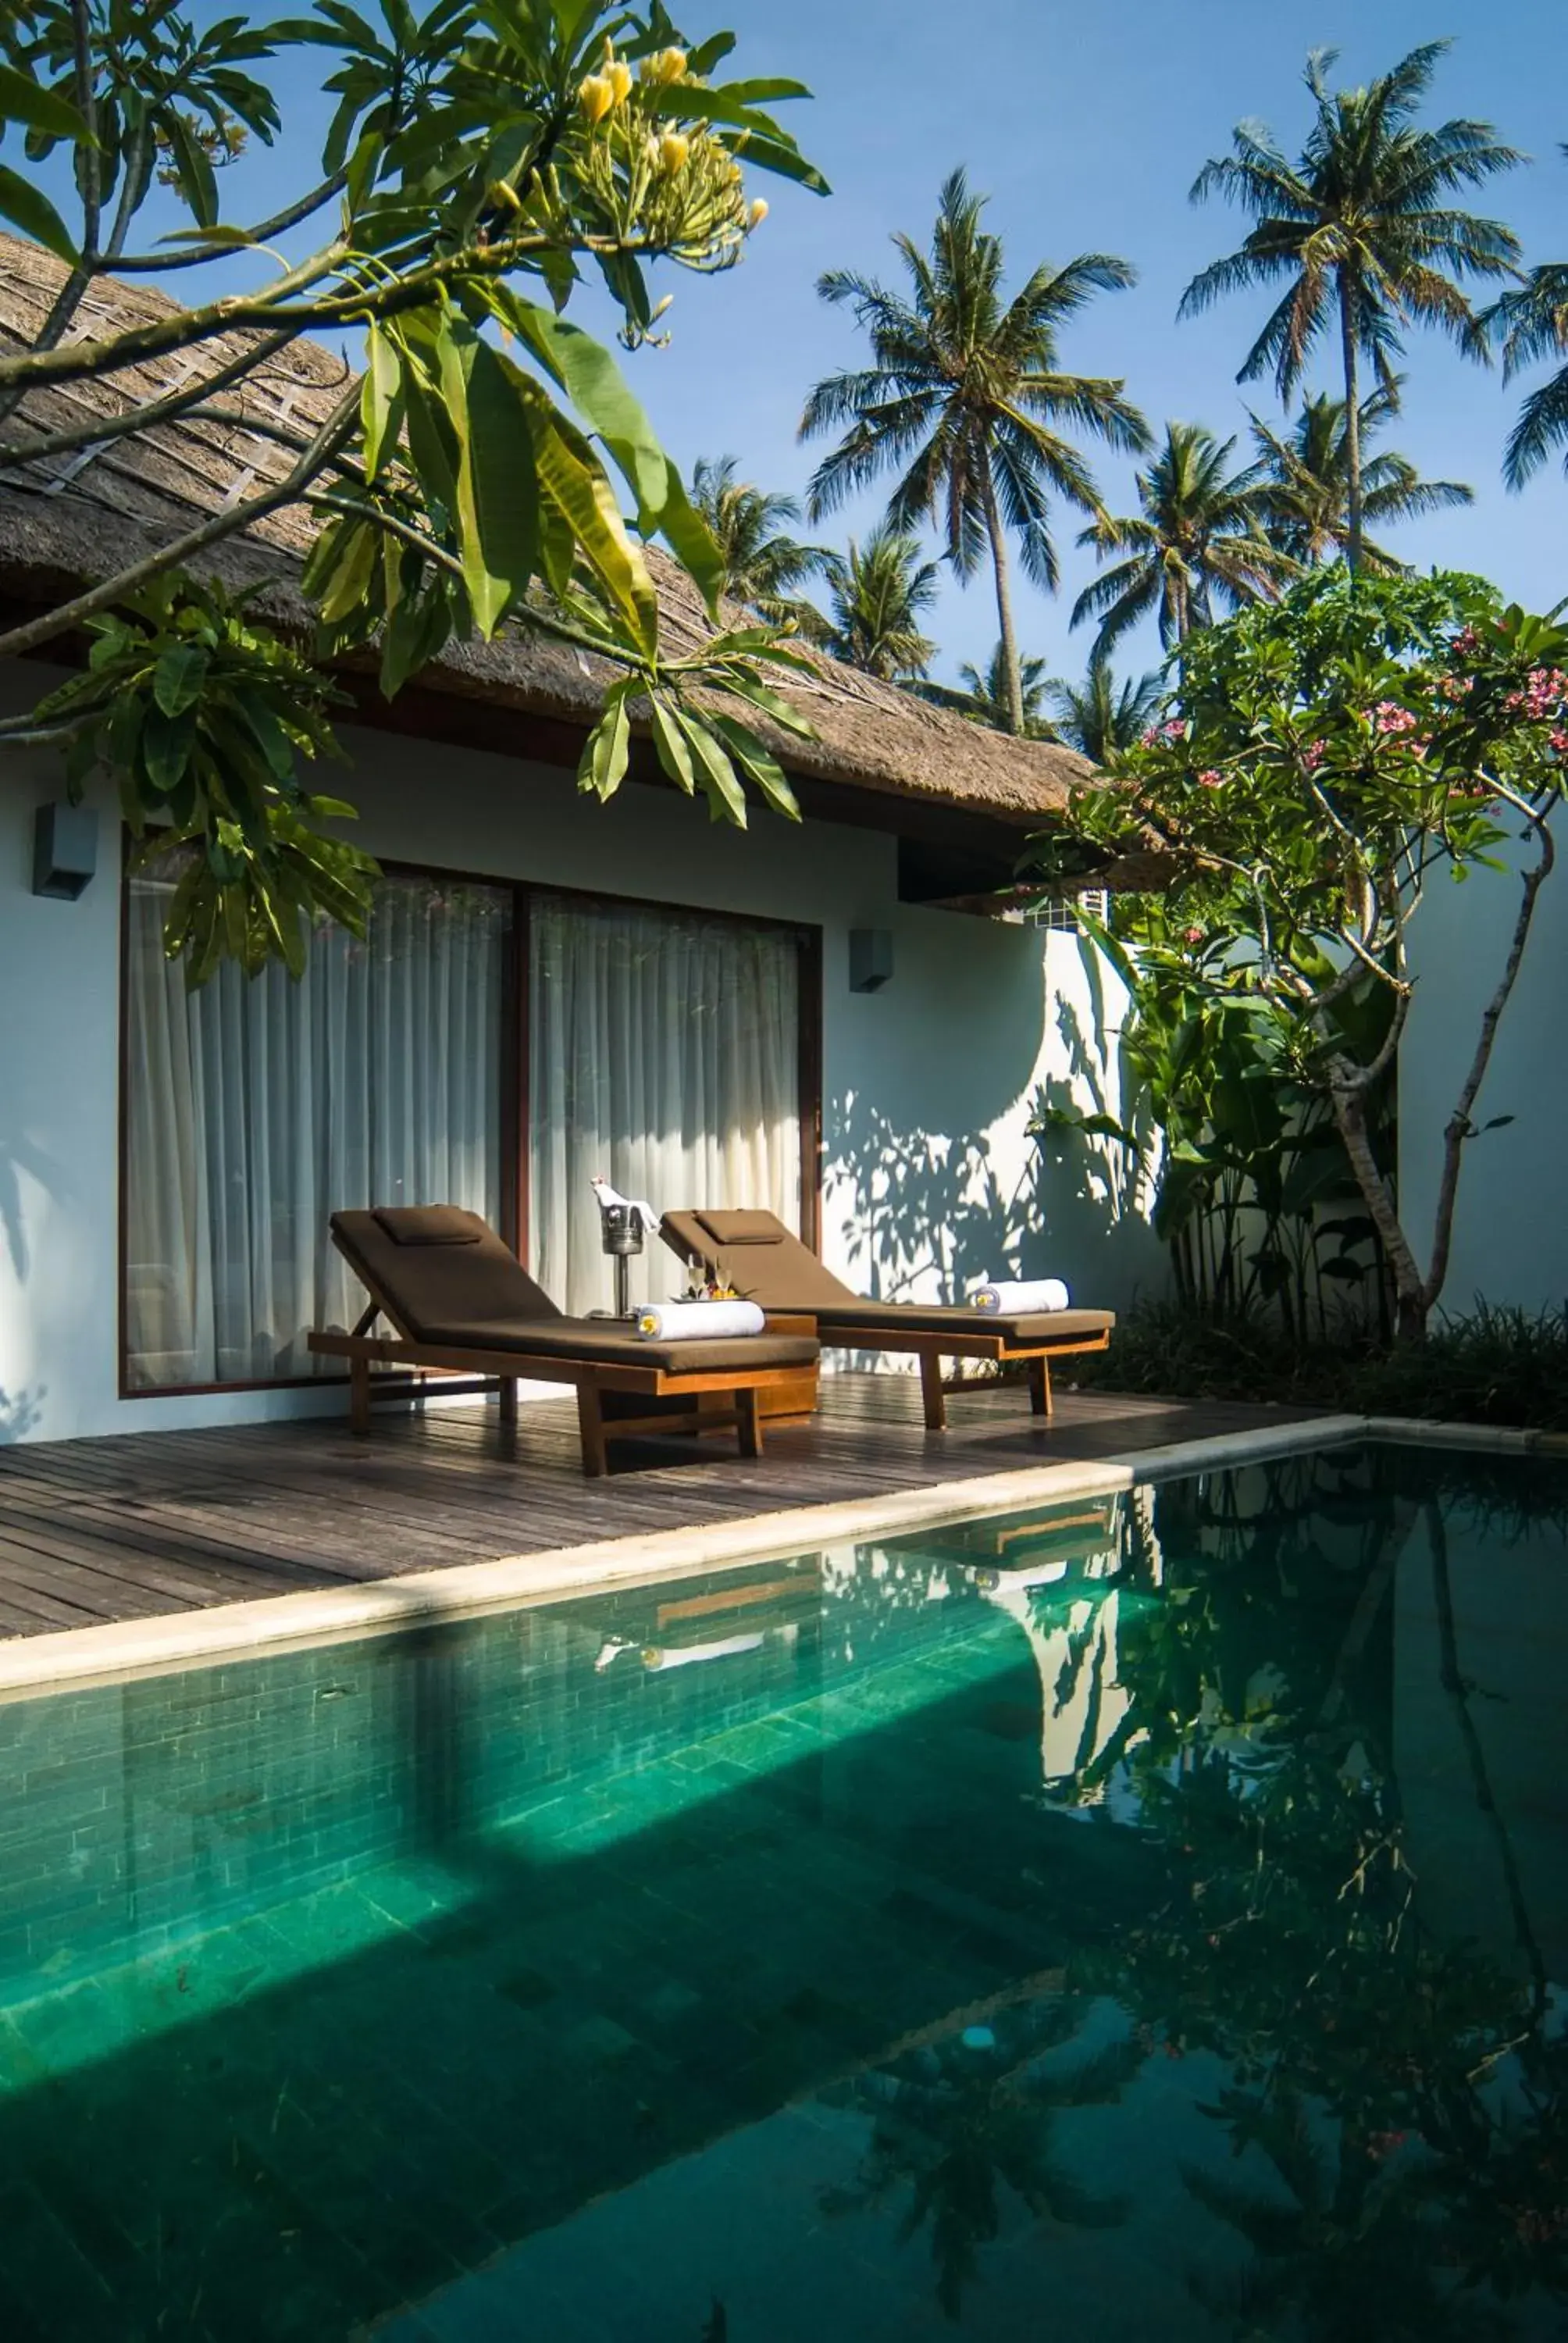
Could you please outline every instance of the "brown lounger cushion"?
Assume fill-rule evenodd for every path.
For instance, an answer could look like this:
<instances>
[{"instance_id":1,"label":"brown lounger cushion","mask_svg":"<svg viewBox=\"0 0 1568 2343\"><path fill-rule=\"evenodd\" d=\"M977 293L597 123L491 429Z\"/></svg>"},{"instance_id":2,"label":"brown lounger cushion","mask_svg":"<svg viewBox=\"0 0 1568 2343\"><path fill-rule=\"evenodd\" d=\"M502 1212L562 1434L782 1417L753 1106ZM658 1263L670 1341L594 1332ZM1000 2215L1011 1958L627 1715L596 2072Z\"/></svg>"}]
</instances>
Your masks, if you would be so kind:
<instances>
[{"instance_id":1,"label":"brown lounger cushion","mask_svg":"<svg viewBox=\"0 0 1568 2343\"><path fill-rule=\"evenodd\" d=\"M818 1342L809 1336L768 1334L678 1342L646 1341L627 1330L622 1321L556 1319L547 1322L527 1318L428 1328L422 1338L435 1347L463 1347L554 1358L580 1359L598 1364L659 1369L678 1374L814 1366L820 1356Z\"/></svg>"},{"instance_id":2,"label":"brown lounger cushion","mask_svg":"<svg viewBox=\"0 0 1568 2343\"><path fill-rule=\"evenodd\" d=\"M340 1212L332 1215L331 1228L341 1251L398 1332L412 1341L430 1339L434 1326L466 1329L462 1340L478 1342L481 1328L493 1322L535 1319L547 1322L561 1318L558 1307L525 1271L511 1250L480 1216L448 1206ZM414 1229L424 1214L431 1214L440 1233L420 1239Z\"/></svg>"},{"instance_id":3,"label":"brown lounger cushion","mask_svg":"<svg viewBox=\"0 0 1568 2343\"><path fill-rule=\"evenodd\" d=\"M703 1210L694 1215L701 1227L720 1245L788 1244L791 1234L775 1214L763 1210Z\"/></svg>"},{"instance_id":4,"label":"brown lounger cushion","mask_svg":"<svg viewBox=\"0 0 1568 2343\"><path fill-rule=\"evenodd\" d=\"M815 1311L820 1335L829 1329L872 1337L867 1347L877 1347L876 1338L954 1334L999 1334L1009 1343L1021 1347L1095 1337L1115 1329L1114 1312L1083 1309L1012 1316L966 1307L859 1301L840 1306L824 1306Z\"/></svg>"},{"instance_id":5,"label":"brown lounger cushion","mask_svg":"<svg viewBox=\"0 0 1568 2343\"><path fill-rule=\"evenodd\" d=\"M942 1334L996 1334L1016 1348L1095 1339L1114 1330L1114 1312L1081 1309L1009 1317L960 1305L868 1301L840 1281L774 1214L759 1212L728 1212L705 1209L665 1213L660 1232L678 1253L712 1264L739 1295L778 1313L798 1312L816 1316L819 1336L831 1327L853 1348L855 1335L867 1336L865 1347L879 1348L879 1337L893 1347L899 1335L940 1338Z\"/></svg>"},{"instance_id":6,"label":"brown lounger cushion","mask_svg":"<svg viewBox=\"0 0 1568 2343\"><path fill-rule=\"evenodd\" d=\"M487 1232L487 1224L477 1214L449 1205L376 1208L373 1216L383 1232L400 1246L472 1244L479 1242Z\"/></svg>"},{"instance_id":7,"label":"brown lounger cushion","mask_svg":"<svg viewBox=\"0 0 1568 2343\"><path fill-rule=\"evenodd\" d=\"M660 1232L684 1258L712 1265L740 1297L777 1312L810 1312L856 1302L859 1298L825 1267L816 1255L773 1214L758 1212L731 1213L709 1210L665 1213ZM735 1220L748 1224L749 1234L734 1242L721 1232Z\"/></svg>"}]
</instances>

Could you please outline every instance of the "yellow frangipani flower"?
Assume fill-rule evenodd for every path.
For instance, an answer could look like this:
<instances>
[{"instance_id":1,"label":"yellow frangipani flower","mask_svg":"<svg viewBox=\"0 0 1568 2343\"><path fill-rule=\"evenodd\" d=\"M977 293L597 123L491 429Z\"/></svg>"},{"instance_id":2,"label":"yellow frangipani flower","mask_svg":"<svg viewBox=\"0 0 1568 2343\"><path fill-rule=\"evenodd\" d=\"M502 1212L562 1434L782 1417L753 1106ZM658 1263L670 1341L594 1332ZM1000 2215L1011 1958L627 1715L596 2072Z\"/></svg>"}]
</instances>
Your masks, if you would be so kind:
<instances>
[{"instance_id":1,"label":"yellow frangipani flower","mask_svg":"<svg viewBox=\"0 0 1568 2343\"><path fill-rule=\"evenodd\" d=\"M670 46L658 53L649 60L650 74L649 77L662 84L670 84L682 80L688 70L688 54L679 47Z\"/></svg>"},{"instance_id":2,"label":"yellow frangipani flower","mask_svg":"<svg viewBox=\"0 0 1568 2343\"><path fill-rule=\"evenodd\" d=\"M660 162L665 170L674 173L684 167L690 154L690 140L679 132L668 132L661 139L659 148Z\"/></svg>"},{"instance_id":3,"label":"yellow frangipani flower","mask_svg":"<svg viewBox=\"0 0 1568 2343\"><path fill-rule=\"evenodd\" d=\"M579 106L589 122L597 124L611 111L616 102L612 85L607 76L591 74L580 82L578 93Z\"/></svg>"},{"instance_id":4,"label":"yellow frangipani flower","mask_svg":"<svg viewBox=\"0 0 1568 2343\"><path fill-rule=\"evenodd\" d=\"M748 215L749 225L752 229L759 226L769 215L769 206L766 199L759 197L752 201Z\"/></svg>"},{"instance_id":5,"label":"yellow frangipani flower","mask_svg":"<svg viewBox=\"0 0 1568 2343\"><path fill-rule=\"evenodd\" d=\"M612 92L612 103L618 106L624 103L631 89L633 78L630 70L623 61L617 59L608 64L605 69L604 78L609 83Z\"/></svg>"}]
</instances>

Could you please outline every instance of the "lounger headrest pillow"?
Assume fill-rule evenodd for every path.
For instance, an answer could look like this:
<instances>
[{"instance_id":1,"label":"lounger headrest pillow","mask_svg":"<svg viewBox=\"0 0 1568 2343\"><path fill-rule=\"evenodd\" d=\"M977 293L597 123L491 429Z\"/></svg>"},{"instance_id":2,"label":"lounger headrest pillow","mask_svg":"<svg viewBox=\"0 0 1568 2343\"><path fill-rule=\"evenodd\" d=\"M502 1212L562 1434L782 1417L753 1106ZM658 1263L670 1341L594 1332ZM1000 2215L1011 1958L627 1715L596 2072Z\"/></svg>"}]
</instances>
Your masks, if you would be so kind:
<instances>
[{"instance_id":1,"label":"lounger headrest pillow","mask_svg":"<svg viewBox=\"0 0 1568 2343\"><path fill-rule=\"evenodd\" d=\"M486 1233L486 1223L477 1215L449 1204L420 1207L375 1208L373 1217L385 1234L396 1244L411 1247L466 1245L477 1244Z\"/></svg>"},{"instance_id":2,"label":"lounger headrest pillow","mask_svg":"<svg viewBox=\"0 0 1568 2343\"><path fill-rule=\"evenodd\" d=\"M726 1246L774 1244L788 1242L789 1232L773 1213L759 1210L705 1210L694 1215L699 1224L717 1244Z\"/></svg>"}]
</instances>

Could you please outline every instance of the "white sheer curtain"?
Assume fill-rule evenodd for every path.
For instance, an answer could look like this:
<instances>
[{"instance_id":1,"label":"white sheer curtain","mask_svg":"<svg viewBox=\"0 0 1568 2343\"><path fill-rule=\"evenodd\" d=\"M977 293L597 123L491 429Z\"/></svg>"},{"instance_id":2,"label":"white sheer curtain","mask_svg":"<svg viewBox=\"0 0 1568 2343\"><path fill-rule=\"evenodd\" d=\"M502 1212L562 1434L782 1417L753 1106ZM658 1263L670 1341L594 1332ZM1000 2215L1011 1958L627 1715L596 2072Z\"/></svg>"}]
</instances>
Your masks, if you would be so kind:
<instances>
[{"instance_id":1,"label":"white sheer curtain","mask_svg":"<svg viewBox=\"0 0 1568 2343\"><path fill-rule=\"evenodd\" d=\"M162 952L161 930L172 879L149 872L132 881L128 902L126 1214L126 1333L131 1381L145 1387L286 1377L313 1371L305 1338L311 1328L352 1323L364 1297L327 1238L331 1211L376 1203L454 1202L498 1219L500 1192L499 1110L502 989L510 891L422 878L381 880L367 941L325 927L314 937L306 975L297 984L276 968L249 981L228 967L194 994Z\"/></svg>"},{"instance_id":2,"label":"white sheer curtain","mask_svg":"<svg viewBox=\"0 0 1568 2343\"><path fill-rule=\"evenodd\" d=\"M554 1298L574 1314L613 1304L613 1270L600 1251L598 1210L588 1182L601 1172L620 1192L655 1207L767 1207L798 1229L800 1196L799 943L792 933L661 910L593 904L539 895L532 902L530 966L531 1270ZM631 1274L634 1301L675 1292L681 1273L673 1255L653 1237Z\"/></svg>"}]
</instances>

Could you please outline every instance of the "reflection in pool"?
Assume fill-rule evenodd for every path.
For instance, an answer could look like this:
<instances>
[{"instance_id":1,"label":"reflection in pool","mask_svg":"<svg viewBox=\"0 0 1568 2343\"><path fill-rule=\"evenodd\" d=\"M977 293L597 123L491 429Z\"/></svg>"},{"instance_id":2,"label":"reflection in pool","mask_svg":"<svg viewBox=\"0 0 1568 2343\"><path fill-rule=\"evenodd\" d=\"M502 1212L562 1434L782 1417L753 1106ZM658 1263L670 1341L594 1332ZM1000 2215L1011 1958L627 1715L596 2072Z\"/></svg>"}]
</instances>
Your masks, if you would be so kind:
<instances>
[{"instance_id":1,"label":"reflection in pool","mask_svg":"<svg viewBox=\"0 0 1568 2343\"><path fill-rule=\"evenodd\" d=\"M870 2343L927 2334L1344 2338L1560 2336L1568 2282L1564 1656L1568 1656L1568 1475L1545 1465L1344 1452L419 1632L0 1705L0 2338L420 2342L540 2338L540 2343Z\"/></svg>"}]
</instances>

